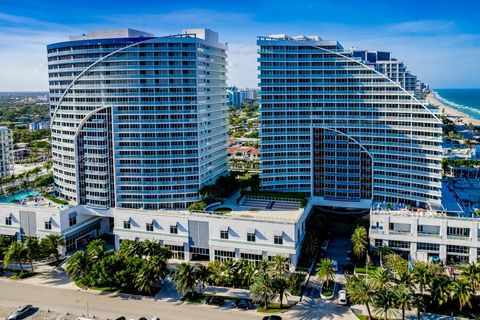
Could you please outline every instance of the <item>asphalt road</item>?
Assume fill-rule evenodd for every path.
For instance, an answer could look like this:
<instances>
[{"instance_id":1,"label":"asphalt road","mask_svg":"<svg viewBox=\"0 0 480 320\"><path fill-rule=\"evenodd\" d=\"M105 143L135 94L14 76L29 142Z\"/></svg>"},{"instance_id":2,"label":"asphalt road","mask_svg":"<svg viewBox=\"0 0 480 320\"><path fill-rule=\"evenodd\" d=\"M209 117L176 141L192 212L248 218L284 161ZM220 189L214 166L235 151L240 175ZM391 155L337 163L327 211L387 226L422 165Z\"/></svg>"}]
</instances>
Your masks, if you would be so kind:
<instances>
[{"instance_id":1,"label":"asphalt road","mask_svg":"<svg viewBox=\"0 0 480 320\"><path fill-rule=\"evenodd\" d=\"M201 320L220 319L237 320L260 319L265 315L252 310L248 311L219 307L195 304L185 304L181 302L170 302L141 297L120 294L84 291L31 285L7 281L0 281L0 307L7 308L12 308L22 304L31 304L43 311L49 309L53 312L60 314L70 313L80 316L86 313L88 303L90 318L94 315L101 319L113 319L122 315L129 319L137 319L143 315L149 319L157 315L162 320L196 319Z\"/></svg>"}]
</instances>

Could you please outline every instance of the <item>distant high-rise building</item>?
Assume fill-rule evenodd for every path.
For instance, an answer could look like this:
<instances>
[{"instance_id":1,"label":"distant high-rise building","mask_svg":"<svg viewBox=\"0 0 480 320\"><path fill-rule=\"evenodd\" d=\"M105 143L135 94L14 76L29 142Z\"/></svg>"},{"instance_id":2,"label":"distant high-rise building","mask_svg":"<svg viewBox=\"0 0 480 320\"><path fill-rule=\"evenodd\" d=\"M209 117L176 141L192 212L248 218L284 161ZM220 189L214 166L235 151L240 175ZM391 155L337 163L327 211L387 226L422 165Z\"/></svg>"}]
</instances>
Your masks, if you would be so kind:
<instances>
[{"instance_id":1,"label":"distant high-rise building","mask_svg":"<svg viewBox=\"0 0 480 320\"><path fill-rule=\"evenodd\" d=\"M260 71L261 137L261 183L264 190L304 192L312 196L313 204L332 206L369 208L373 201L439 206L441 198L441 142L442 124L438 116L438 111L416 96L414 76L407 72L404 64L390 57L390 53L377 51L346 50L336 41L328 41L315 37L291 37L281 34L258 38Z\"/></svg>"},{"instance_id":2,"label":"distant high-rise building","mask_svg":"<svg viewBox=\"0 0 480 320\"><path fill-rule=\"evenodd\" d=\"M50 121L36 121L29 123L29 130L32 132L42 129L49 129L50 127Z\"/></svg>"},{"instance_id":3,"label":"distant high-rise building","mask_svg":"<svg viewBox=\"0 0 480 320\"><path fill-rule=\"evenodd\" d=\"M13 173L13 166L14 162L13 153L13 141L12 134L11 130L4 126L0 126L0 178L5 178Z\"/></svg>"},{"instance_id":4,"label":"distant high-rise building","mask_svg":"<svg viewBox=\"0 0 480 320\"><path fill-rule=\"evenodd\" d=\"M185 30L181 34L158 37L148 33L130 29L94 31L86 35L71 37L70 41L48 45L49 80L52 126L52 152L54 176L57 191L64 197L77 204L101 208L109 207L155 209L170 208L185 208L191 203L199 199L198 191L202 186L212 183L227 172L227 142L226 45L219 43L218 34L208 29Z\"/></svg>"},{"instance_id":5,"label":"distant high-rise building","mask_svg":"<svg viewBox=\"0 0 480 320\"><path fill-rule=\"evenodd\" d=\"M254 89L239 89L234 86L232 86L227 88L228 97L229 101L228 105L231 106L242 106L243 102L248 100L252 100L256 98L256 93Z\"/></svg>"}]
</instances>

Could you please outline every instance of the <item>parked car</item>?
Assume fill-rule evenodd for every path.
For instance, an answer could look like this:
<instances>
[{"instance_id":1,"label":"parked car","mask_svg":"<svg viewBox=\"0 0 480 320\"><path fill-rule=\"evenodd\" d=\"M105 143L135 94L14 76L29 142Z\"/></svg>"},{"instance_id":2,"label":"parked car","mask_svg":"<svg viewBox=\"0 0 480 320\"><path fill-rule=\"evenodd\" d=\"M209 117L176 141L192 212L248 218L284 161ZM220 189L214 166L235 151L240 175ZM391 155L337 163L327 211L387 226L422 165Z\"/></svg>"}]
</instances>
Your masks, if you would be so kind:
<instances>
[{"instance_id":1,"label":"parked car","mask_svg":"<svg viewBox=\"0 0 480 320\"><path fill-rule=\"evenodd\" d=\"M281 317L277 315L271 315L263 317L263 320L282 320L282 317Z\"/></svg>"},{"instance_id":2,"label":"parked car","mask_svg":"<svg viewBox=\"0 0 480 320\"><path fill-rule=\"evenodd\" d=\"M336 273L338 270L338 262L336 260L332 260L333 268L333 269Z\"/></svg>"},{"instance_id":3,"label":"parked car","mask_svg":"<svg viewBox=\"0 0 480 320\"><path fill-rule=\"evenodd\" d=\"M245 299L242 299L234 303L234 308L242 309L246 310L253 309L254 307L253 303L249 300Z\"/></svg>"},{"instance_id":4,"label":"parked car","mask_svg":"<svg viewBox=\"0 0 480 320\"><path fill-rule=\"evenodd\" d=\"M345 264L344 270L344 274L348 275L352 275L354 274L355 266L352 264L347 264L346 266Z\"/></svg>"},{"instance_id":5,"label":"parked car","mask_svg":"<svg viewBox=\"0 0 480 320\"><path fill-rule=\"evenodd\" d=\"M215 305L220 306L224 305L225 301L223 298L219 297L211 296L213 297L208 297L204 299L204 303L208 304L209 305Z\"/></svg>"},{"instance_id":6,"label":"parked car","mask_svg":"<svg viewBox=\"0 0 480 320\"><path fill-rule=\"evenodd\" d=\"M114 320L126 320L126 317L124 316L119 316L121 317L118 317Z\"/></svg>"},{"instance_id":7,"label":"parked car","mask_svg":"<svg viewBox=\"0 0 480 320\"><path fill-rule=\"evenodd\" d=\"M8 320L16 320L18 319L29 310L32 308L32 305L28 305L30 304L26 305L20 306L8 317Z\"/></svg>"},{"instance_id":8,"label":"parked car","mask_svg":"<svg viewBox=\"0 0 480 320\"><path fill-rule=\"evenodd\" d=\"M341 290L338 292L339 300L338 298L338 303L341 305L347 305L348 301L347 299L347 295L345 290Z\"/></svg>"},{"instance_id":9,"label":"parked car","mask_svg":"<svg viewBox=\"0 0 480 320\"><path fill-rule=\"evenodd\" d=\"M154 316L154 318L153 316L151 320L159 320L161 319L157 316Z\"/></svg>"},{"instance_id":10,"label":"parked car","mask_svg":"<svg viewBox=\"0 0 480 320\"><path fill-rule=\"evenodd\" d=\"M149 320L145 317L141 317L137 320Z\"/></svg>"}]
</instances>

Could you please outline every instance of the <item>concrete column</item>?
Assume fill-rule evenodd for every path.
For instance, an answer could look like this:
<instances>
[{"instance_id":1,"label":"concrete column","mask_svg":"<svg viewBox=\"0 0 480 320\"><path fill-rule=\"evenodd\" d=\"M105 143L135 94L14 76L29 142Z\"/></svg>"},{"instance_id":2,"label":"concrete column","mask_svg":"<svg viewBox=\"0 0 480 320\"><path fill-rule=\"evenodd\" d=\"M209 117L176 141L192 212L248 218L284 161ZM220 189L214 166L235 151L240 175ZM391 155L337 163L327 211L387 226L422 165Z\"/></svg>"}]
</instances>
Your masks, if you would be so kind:
<instances>
[{"instance_id":1,"label":"concrete column","mask_svg":"<svg viewBox=\"0 0 480 320\"><path fill-rule=\"evenodd\" d=\"M215 252L214 248L210 246L209 249L209 251L210 261L214 261L215 259Z\"/></svg>"},{"instance_id":2,"label":"concrete column","mask_svg":"<svg viewBox=\"0 0 480 320\"><path fill-rule=\"evenodd\" d=\"M114 237L114 241L115 249L119 249L120 245L120 240L118 234L115 234Z\"/></svg>"},{"instance_id":3,"label":"concrete column","mask_svg":"<svg viewBox=\"0 0 480 320\"><path fill-rule=\"evenodd\" d=\"M413 238L416 238L417 237L418 227L418 218L414 218L416 219L412 219L411 226L411 231Z\"/></svg>"},{"instance_id":4,"label":"concrete column","mask_svg":"<svg viewBox=\"0 0 480 320\"><path fill-rule=\"evenodd\" d=\"M472 263L477 261L477 254L478 256L477 250L479 250L475 247L470 247L469 262Z\"/></svg>"},{"instance_id":5,"label":"concrete column","mask_svg":"<svg viewBox=\"0 0 480 320\"><path fill-rule=\"evenodd\" d=\"M446 263L447 263L446 258L447 260L447 255L446 244L440 244L439 256L442 261Z\"/></svg>"},{"instance_id":6,"label":"concrete column","mask_svg":"<svg viewBox=\"0 0 480 320\"><path fill-rule=\"evenodd\" d=\"M262 259L267 260L268 260L268 255L267 251L262 251Z\"/></svg>"},{"instance_id":7,"label":"concrete column","mask_svg":"<svg viewBox=\"0 0 480 320\"><path fill-rule=\"evenodd\" d=\"M191 259L191 255L189 249L189 245L188 241L184 243L184 251L185 261L190 261Z\"/></svg>"},{"instance_id":8,"label":"concrete column","mask_svg":"<svg viewBox=\"0 0 480 320\"><path fill-rule=\"evenodd\" d=\"M411 242L410 245L410 260L412 261L416 261L417 259L417 243L415 242ZM413 228L413 223L412 226ZM416 224L415 227L416 229Z\"/></svg>"},{"instance_id":9,"label":"concrete column","mask_svg":"<svg viewBox=\"0 0 480 320\"><path fill-rule=\"evenodd\" d=\"M16 237L17 241L21 241L22 239L22 237L21 232L17 232L16 235Z\"/></svg>"},{"instance_id":10,"label":"concrete column","mask_svg":"<svg viewBox=\"0 0 480 320\"><path fill-rule=\"evenodd\" d=\"M238 260L241 258L240 250L239 248L235 248L235 259Z\"/></svg>"}]
</instances>

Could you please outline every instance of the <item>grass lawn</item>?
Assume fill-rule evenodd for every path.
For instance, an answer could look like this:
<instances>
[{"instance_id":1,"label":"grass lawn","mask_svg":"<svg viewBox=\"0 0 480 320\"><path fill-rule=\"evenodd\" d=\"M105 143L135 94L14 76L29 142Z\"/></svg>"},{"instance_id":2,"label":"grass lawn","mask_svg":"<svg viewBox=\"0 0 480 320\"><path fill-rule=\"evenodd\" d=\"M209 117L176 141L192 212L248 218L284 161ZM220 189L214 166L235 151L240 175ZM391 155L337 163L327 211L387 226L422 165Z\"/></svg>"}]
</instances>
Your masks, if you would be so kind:
<instances>
[{"instance_id":1,"label":"grass lawn","mask_svg":"<svg viewBox=\"0 0 480 320\"><path fill-rule=\"evenodd\" d=\"M291 308L294 305L289 305L285 303L283 306L283 308L280 308L280 303L268 303L268 308L266 309L263 308L263 303L261 307L257 308L257 312L266 313L274 313L283 312Z\"/></svg>"},{"instance_id":2,"label":"grass lawn","mask_svg":"<svg viewBox=\"0 0 480 320\"><path fill-rule=\"evenodd\" d=\"M358 274L366 274L366 270L367 270L365 267L356 267L355 269L355 273ZM369 266L368 268L368 273L369 275L375 270L379 268L376 266Z\"/></svg>"},{"instance_id":3,"label":"grass lawn","mask_svg":"<svg viewBox=\"0 0 480 320\"><path fill-rule=\"evenodd\" d=\"M9 277L9 279L14 280L19 280L27 278L34 276L38 274L37 272L33 272L29 271L28 272L22 271L17 273L16 274Z\"/></svg>"},{"instance_id":4,"label":"grass lawn","mask_svg":"<svg viewBox=\"0 0 480 320\"><path fill-rule=\"evenodd\" d=\"M218 214L224 214L228 213L232 211L232 209L227 207L220 207L215 209L212 211Z\"/></svg>"},{"instance_id":5,"label":"grass lawn","mask_svg":"<svg viewBox=\"0 0 480 320\"><path fill-rule=\"evenodd\" d=\"M325 282L322 287L322 291L321 294L326 297L329 297L333 295L334 293L335 286L335 282L330 280L327 287L327 283Z\"/></svg>"}]
</instances>

